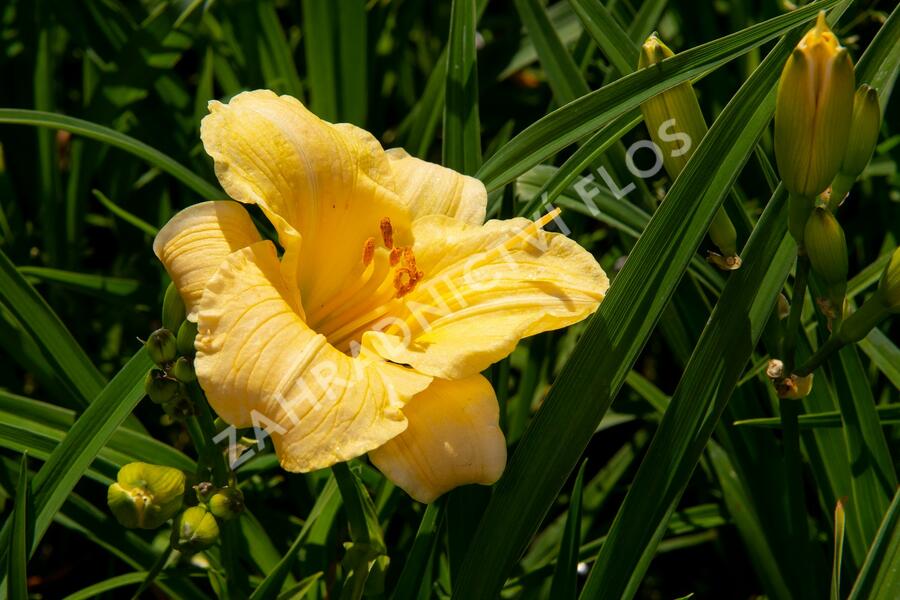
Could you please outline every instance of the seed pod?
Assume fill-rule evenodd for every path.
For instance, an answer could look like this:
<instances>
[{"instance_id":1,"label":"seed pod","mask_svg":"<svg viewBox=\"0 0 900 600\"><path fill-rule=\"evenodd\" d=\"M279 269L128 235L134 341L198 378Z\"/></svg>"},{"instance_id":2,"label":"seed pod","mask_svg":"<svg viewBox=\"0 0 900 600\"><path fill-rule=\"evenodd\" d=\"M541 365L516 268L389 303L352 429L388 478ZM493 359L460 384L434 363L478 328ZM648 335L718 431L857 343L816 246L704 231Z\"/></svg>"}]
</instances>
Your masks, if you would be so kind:
<instances>
[{"instance_id":1,"label":"seed pod","mask_svg":"<svg viewBox=\"0 0 900 600\"><path fill-rule=\"evenodd\" d=\"M181 297L174 283L170 283L167 289L164 297L162 313L162 322L164 327L172 331L177 331L179 326L185 318L186 312L185 306Z\"/></svg>"},{"instance_id":2,"label":"seed pod","mask_svg":"<svg viewBox=\"0 0 900 600\"><path fill-rule=\"evenodd\" d=\"M170 330L163 328L153 332L145 343L145 346L151 359L155 363L160 366L166 365L175 359L177 355L177 347L175 337Z\"/></svg>"},{"instance_id":3,"label":"seed pod","mask_svg":"<svg viewBox=\"0 0 900 600\"><path fill-rule=\"evenodd\" d=\"M190 359L180 356L175 362L170 369L170 375L172 376L182 383L190 383L196 380L196 376L192 362Z\"/></svg>"},{"instance_id":4,"label":"seed pod","mask_svg":"<svg viewBox=\"0 0 900 600\"><path fill-rule=\"evenodd\" d=\"M672 181L677 178L707 131L707 126L691 82L685 82L662 92L642 103L641 108L645 123L653 141L660 149L664 166ZM710 262L726 270L738 269L741 263L737 255L737 239L736 230L724 210L720 208L710 225L709 235L724 256L713 255L709 257ZM654 33L642 44L638 67L647 68L675 55Z\"/></svg>"},{"instance_id":5,"label":"seed pod","mask_svg":"<svg viewBox=\"0 0 900 600\"><path fill-rule=\"evenodd\" d=\"M171 517L181 507L186 475L178 469L138 462L124 465L118 472L117 481L109 486L107 499L109 507L120 524L127 528L155 529Z\"/></svg>"},{"instance_id":6,"label":"seed pod","mask_svg":"<svg viewBox=\"0 0 900 600\"><path fill-rule=\"evenodd\" d=\"M215 518L204 506L200 505L188 508L176 517L172 533L172 547L186 554L192 554L210 547L215 543L219 535L219 528Z\"/></svg>"},{"instance_id":7,"label":"seed pod","mask_svg":"<svg viewBox=\"0 0 900 600\"><path fill-rule=\"evenodd\" d=\"M786 189L793 195L811 199L826 189L838 171L843 159L849 136L855 85L855 78L851 59L825 21L825 12L820 12L816 26L805 35L794 50L785 65L780 78L775 113L775 149L777 165Z\"/></svg>"},{"instance_id":8,"label":"seed pod","mask_svg":"<svg viewBox=\"0 0 900 600\"><path fill-rule=\"evenodd\" d=\"M229 520L239 515L244 509L244 501L242 493L239 489L232 487L224 487L219 490L209 499L208 504L210 512L218 518L224 520Z\"/></svg>"},{"instance_id":9,"label":"seed pod","mask_svg":"<svg viewBox=\"0 0 900 600\"><path fill-rule=\"evenodd\" d=\"M889 311L893 313L900 313L900 248L896 248L893 253L890 260L883 273L879 283L878 293L880 294L883 302Z\"/></svg>"},{"instance_id":10,"label":"seed pod","mask_svg":"<svg viewBox=\"0 0 900 600\"><path fill-rule=\"evenodd\" d=\"M195 354L194 342L197 334L197 324L189 321L183 321L180 326L177 332L177 350L180 355L192 358Z\"/></svg>"},{"instance_id":11,"label":"seed pod","mask_svg":"<svg viewBox=\"0 0 900 600\"><path fill-rule=\"evenodd\" d=\"M181 387L177 381L168 377L165 372L159 369L151 369L148 373L145 382L145 391L152 401L157 404L163 404L172 400L175 396L179 394Z\"/></svg>"}]
</instances>

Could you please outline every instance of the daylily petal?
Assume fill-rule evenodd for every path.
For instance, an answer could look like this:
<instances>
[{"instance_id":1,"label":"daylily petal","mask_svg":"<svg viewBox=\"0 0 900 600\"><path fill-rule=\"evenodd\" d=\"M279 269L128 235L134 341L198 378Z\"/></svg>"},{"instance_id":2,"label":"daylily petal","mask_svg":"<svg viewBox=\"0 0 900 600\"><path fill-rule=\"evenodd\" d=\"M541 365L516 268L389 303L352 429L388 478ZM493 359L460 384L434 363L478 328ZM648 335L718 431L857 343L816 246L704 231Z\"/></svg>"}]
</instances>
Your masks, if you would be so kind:
<instances>
[{"instance_id":1,"label":"daylily petal","mask_svg":"<svg viewBox=\"0 0 900 600\"><path fill-rule=\"evenodd\" d=\"M153 249L171 277L186 305L189 320L196 321L196 308L207 282L227 256L235 251L259 241L261 237L245 209L239 204L229 201L210 201L194 205L176 214L159 232L154 240Z\"/></svg>"},{"instance_id":2,"label":"daylily petal","mask_svg":"<svg viewBox=\"0 0 900 600\"><path fill-rule=\"evenodd\" d=\"M474 225L481 225L485 219L487 199L486 189L481 181L436 164L415 158L402 149L397 148L386 151L393 169L396 188L402 199L407 202L415 218L436 214L450 216Z\"/></svg>"},{"instance_id":3,"label":"daylily petal","mask_svg":"<svg viewBox=\"0 0 900 600\"><path fill-rule=\"evenodd\" d=\"M431 378L363 354L354 358L336 350L303 322L283 277L274 245L266 240L231 254L208 283L198 307L197 355L195 362L197 377L212 407L226 421L238 427L256 426L270 433L282 466L289 471L310 471L354 458L386 442L406 429L406 419L400 409L413 395L426 387Z\"/></svg>"},{"instance_id":4,"label":"daylily petal","mask_svg":"<svg viewBox=\"0 0 900 600\"><path fill-rule=\"evenodd\" d=\"M483 226L474 226L443 216L430 216L418 220L413 224L415 264L423 276L414 289L397 301L391 310L392 322L381 331L368 331L363 336L363 345L372 348L387 360L411 366L422 373L445 379L458 379L478 373L510 353L521 338L570 325L583 319L595 310L608 288L608 279L593 257L575 242L560 234L543 232L538 224L522 218L503 221L490 221Z\"/></svg>"},{"instance_id":5,"label":"daylily petal","mask_svg":"<svg viewBox=\"0 0 900 600\"><path fill-rule=\"evenodd\" d=\"M227 104L210 102L210 114L202 120L201 136L206 150L214 160L217 177L228 194L238 201L260 205L278 230L280 242L298 268L297 279L301 297L311 320L316 321L316 309L343 288L345 281L358 279L364 246L369 238L381 240L380 225L383 218L391 219L399 244L409 229L409 211L394 191L392 170L381 146L368 132L347 124L332 125L318 118L293 97L275 95L270 90L239 93ZM302 239L302 261L295 258L298 239Z\"/></svg>"},{"instance_id":6,"label":"daylily petal","mask_svg":"<svg viewBox=\"0 0 900 600\"><path fill-rule=\"evenodd\" d=\"M407 430L375 450L369 452L370 459L388 478L419 502L428 503L457 486L475 483L488 485L494 483L502 474L506 461L506 446L503 434L498 425L499 413L497 399L489 382L481 374L457 381L436 380L424 391L416 395L403 410L409 421Z\"/></svg>"}]
</instances>

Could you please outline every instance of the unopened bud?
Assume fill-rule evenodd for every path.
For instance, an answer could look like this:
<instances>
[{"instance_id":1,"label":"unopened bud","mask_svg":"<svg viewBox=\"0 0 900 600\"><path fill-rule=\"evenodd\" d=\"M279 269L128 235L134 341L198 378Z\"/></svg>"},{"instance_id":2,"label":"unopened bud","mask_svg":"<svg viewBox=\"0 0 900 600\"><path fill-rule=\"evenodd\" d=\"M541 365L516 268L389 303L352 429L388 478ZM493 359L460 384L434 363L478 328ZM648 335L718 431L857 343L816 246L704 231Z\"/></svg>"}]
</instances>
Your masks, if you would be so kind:
<instances>
[{"instance_id":1,"label":"unopened bud","mask_svg":"<svg viewBox=\"0 0 900 600\"><path fill-rule=\"evenodd\" d=\"M890 260L883 273L879 285L878 292L881 296L884 303L890 312L895 313L900 312L900 246L893 253Z\"/></svg>"},{"instance_id":2,"label":"unopened bud","mask_svg":"<svg viewBox=\"0 0 900 600\"><path fill-rule=\"evenodd\" d=\"M244 509L244 501L242 493L239 489L232 487L224 487L214 493L208 502L209 511L218 518L224 520L229 520L239 515Z\"/></svg>"},{"instance_id":3,"label":"unopened bud","mask_svg":"<svg viewBox=\"0 0 900 600\"><path fill-rule=\"evenodd\" d=\"M778 169L786 188L791 194L811 199L824 191L837 173L843 159L849 136L855 85L855 77L851 59L825 21L825 12L820 12L816 26L803 37L786 62L780 78L775 111L775 150Z\"/></svg>"},{"instance_id":4,"label":"unopened bud","mask_svg":"<svg viewBox=\"0 0 900 600\"><path fill-rule=\"evenodd\" d=\"M186 312L185 306L181 297L174 283L170 283L167 289L164 297L162 313L162 322L164 327L172 331L177 331L179 326L185 318Z\"/></svg>"},{"instance_id":5,"label":"unopened bud","mask_svg":"<svg viewBox=\"0 0 900 600\"><path fill-rule=\"evenodd\" d=\"M158 404L162 404L170 401L179 394L181 386L177 381L168 377L165 372L159 369L151 369L148 373L145 382L145 391L152 401Z\"/></svg>"},{"instance_id":6,"label":"unopened bud","mask_svg":"<svg viewBox=\"0 0 900 600\"><path fill-rule=\"evenodd\" d=\"M168 364L176 358L177 354L177 347L175 337L170 330L163 328L153 332L145 343L145 346L151 359L156 364L162 366Z\"/></svg>"},{"instance_id":7,"label":"unopened bud","mask_svg":"<svg viewBox=\"0 0 900 600\"><path fill-rule=\"evenodd\" d=\"M124 465L118 472L117 481L109 486L107 499L109 507L120 524L127 528L155 529L171 517L181 507L185 481L184 473L177 469L138 462Z\"/></svg>"},{"instance_id":8,"label":"unopened bud","mask_svg":"<svg viewBox=\"0 0 900 600\"><path fill-rule=\"evenodd\" d=\"M652 97L641 104L641 111L653 142L660 148L664 167L673 181L678 177L707 131L707 125L695 93L690 82L684 82ZM710 225L709 236L721 252L721 256L712 253L708 258L709 262L725 270L733 270L740 267L741 261L737 254L737 233L725 210L719 209ZM638 67L647 68L675 55L654 33L642 44Z\"/></svg>"},{"instance_id":9,"label":"unopened bud","mask_svg":"<svg viewBox=\"0 0 900 600\"><path fill-rule=\"evenodd\" d=\"M862 172L872 157L877 143L881 122L881 112L877 90L866 84L862 84L855 93L849 138L847 145L845 149L840 171L855 178Z\"/></svg>"},{"instance_id":10,"label":"unopened bud","mask_svg":"<svg viewBox=\"0 0 900 600\"><path fill-rule=\"evenodd\" d=\"M195 353L195 349L194 342L198 331L197 324L189 321L183 321L177 332L177 350L180 355L188 357L193 357Z\"/></svg>"},{"instance_id":11,"label":"unopened bud","mask_svg":"<svg viewBox=\"0 0 900 600\"><path fill-rule=\"evenodd\" d=\"M813 380L813 374L810 374L803 377L793 374L789 377L777 381L775 385L778 397L782 399L800 399L804 398L811 392Z\"/></svg>"},{"instance_id":12,"label":"unopened bud","mask_svg":"<svg viewBox=\"0 0 900 600\"><path fill-rule=\"evenodd\" d=\"M219 528L215 518L204 506L200 505L188 508L176 517L172 533L172 547L186 554L192 554L208 548L214 544L219 536Z\"/></svg>"},{"instance_id":13,"label":"unopened bud","mask_svg":"<svg viewBox=\"0 0 900 600\"><path fill-rule=\"evenodd\" d=\"M170 375L179 381L185 383L190 383L196 380L196 376L191 359L181 356L175 362L170 369Z\"/></svg>"},{"instance_id":14,"label":"unopened bud","mask_svg":"<svg viewBox=\"0 0 900 600\"><path fill-rule=\"evenodd\" d=\"M782 360L776 359L770 359L767 364L766 373L767 377L773 380L777 380L783 377L784 365Z\"/></svg>"},{"instance_id":15,"label":"unopened bud","mask_svg":"<svg viewBox=\"0 0 900 600\"><path fill-rule=\"evenodd\" d=\"M827 208L817 207L812 211L805 228L804 243L812 268L827 286L827 297L837 317L843 306L847 280L848 266L847 246L844 232L834 215Z\"/></svg>"}]
</instances>

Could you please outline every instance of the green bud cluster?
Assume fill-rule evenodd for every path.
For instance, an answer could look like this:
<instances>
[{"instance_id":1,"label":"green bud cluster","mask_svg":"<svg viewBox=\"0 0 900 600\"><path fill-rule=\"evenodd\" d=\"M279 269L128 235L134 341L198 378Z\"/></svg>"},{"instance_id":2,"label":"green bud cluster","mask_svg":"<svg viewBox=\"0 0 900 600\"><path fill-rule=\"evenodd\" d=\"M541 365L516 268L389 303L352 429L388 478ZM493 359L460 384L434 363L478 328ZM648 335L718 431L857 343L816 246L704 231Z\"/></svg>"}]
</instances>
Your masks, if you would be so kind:
<instances>
[{"instance_id":1,"label":"green bud cluster","mask_svg":"<svg viewBox=\"0 0 900 600\"><path fill-rule=\"evenodd\" d=\"M164 327L153 332L145 343L148 354L157 366L148 373L145 383L145 391L154 403L160 404L167 415L176 420L183 420L196 414L194 406L188 395L186 386L197 380L192 361L195 353L194 340L197 334L197 325L185 320L186 310L183 302L174 285L170 284L166 292L163 307L162 319Z\"/></svg>"}]
</instances>

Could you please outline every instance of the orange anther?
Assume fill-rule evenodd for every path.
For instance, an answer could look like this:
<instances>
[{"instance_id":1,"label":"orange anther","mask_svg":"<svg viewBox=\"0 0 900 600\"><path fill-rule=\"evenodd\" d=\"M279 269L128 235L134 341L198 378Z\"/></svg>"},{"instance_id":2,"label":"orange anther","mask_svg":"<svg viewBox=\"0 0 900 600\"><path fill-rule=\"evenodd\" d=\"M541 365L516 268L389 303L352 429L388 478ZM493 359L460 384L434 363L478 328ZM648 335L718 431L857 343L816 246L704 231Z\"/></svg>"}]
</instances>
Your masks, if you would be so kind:
<instances>
[{"instance_id":1,"label":"orange anther","mask_svg":"<svg viewBox=\"0 0 900 600\"><path fill-rule=\"evenodd\" d=\"M372 261L374 256L375 246L375 240L373 237L369 237L365 242L363 246L362 261L364 266L368 266Z\"/></svg>"},{"instance_id":2,"label":"orange anther","mask_svg":"<svg viewBox=\"0 0 900 600\"><path fill-rule=\"evenodd\" d=\"M402 248L396 247L391 250L390 255L390 265L395 266L400 260L402 253Z\"/></svg>"}]
</instances>

